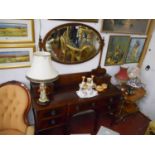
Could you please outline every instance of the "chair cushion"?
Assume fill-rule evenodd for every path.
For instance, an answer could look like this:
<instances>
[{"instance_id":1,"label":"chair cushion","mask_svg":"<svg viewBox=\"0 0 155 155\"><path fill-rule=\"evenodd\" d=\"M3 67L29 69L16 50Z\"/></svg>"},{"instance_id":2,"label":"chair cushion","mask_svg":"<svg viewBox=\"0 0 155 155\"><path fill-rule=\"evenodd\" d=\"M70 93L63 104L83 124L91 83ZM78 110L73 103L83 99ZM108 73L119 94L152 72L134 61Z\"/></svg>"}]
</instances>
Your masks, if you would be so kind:
<instances>
[{"instance_id":1,"label":"chair cushion","mask_svg":"<svg viewBox=\"0 0 155 155\"><path fill-rule=\"evenodd\" d=\"M24 135L24 133L18 130L12 129L7 129L5 130L0 130L0 135Z\"/></svg>"},{"instance_id":2,"label":"chair cushion","mask_svg":"<svg viewBox=\"0 0 155 155\"><path fill-rule=\"evenodd\" d=\"M24 114L27 108L29 99L28 93L19 85L11 84L7 84L7 85L0 87L0 130L11 129L16 129L24 133L26 132L27 125L25 122L24 118ZM15 132L14 130L13 134Z\"/></svg>"}]
</instances>

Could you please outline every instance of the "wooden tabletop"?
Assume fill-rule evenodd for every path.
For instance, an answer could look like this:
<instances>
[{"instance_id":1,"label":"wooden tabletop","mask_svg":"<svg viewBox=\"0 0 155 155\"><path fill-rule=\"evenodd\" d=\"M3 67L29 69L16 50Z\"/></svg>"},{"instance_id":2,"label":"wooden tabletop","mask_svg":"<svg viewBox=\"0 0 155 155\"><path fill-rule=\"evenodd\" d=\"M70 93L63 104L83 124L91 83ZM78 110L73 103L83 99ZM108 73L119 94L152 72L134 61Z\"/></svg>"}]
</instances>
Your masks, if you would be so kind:
<instances>
[{"instance_id":1,"label":"wooden tabletop","mask_svg":"<svg viewBox=\"0 0 155 155\"><path fill-rule=\"evenodd\" d=\"M143 88L138 88L134 90L134 94L132 95L125 95L125 99L128 101L133 102L135 102L144 97L146 93L145 89L142 87Z\"/></svg>"}]
</instances>

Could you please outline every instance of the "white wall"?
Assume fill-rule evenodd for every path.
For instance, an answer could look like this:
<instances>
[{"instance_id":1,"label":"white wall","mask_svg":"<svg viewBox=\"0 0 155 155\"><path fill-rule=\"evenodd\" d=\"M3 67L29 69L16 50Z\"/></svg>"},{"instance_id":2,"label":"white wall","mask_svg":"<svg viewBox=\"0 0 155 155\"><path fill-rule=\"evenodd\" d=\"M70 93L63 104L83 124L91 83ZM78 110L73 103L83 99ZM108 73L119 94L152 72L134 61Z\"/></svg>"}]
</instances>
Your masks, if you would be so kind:
<instances>
[{"instance_id":1,"label":"white wall","mask_svg":"<svg viewBox=\"0 0 155 155\"><path fill-rule=\"evenodd\" d=\"M142 112L150 118L150 119L155 120L155 28L152 35L152 36L146 56L143 62L143 64L141 70L141 75L142 79L145 84L145 86L147 93L145 97L140 103L140 108ZM150 70L146 71L145 69L147 65L150 65Z\"/></svg>"}]
</instances>

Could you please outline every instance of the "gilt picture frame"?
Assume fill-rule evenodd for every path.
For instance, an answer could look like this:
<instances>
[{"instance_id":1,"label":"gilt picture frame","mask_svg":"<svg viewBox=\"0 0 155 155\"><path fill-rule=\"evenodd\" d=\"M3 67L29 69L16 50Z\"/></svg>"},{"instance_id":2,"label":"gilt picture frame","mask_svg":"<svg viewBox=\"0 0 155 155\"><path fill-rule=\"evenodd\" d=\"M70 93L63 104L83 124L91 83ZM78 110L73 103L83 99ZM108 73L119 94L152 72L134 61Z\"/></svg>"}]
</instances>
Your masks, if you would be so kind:
<instances>
[{"instance_id":1,"label":"gilt picture frame","mask_svg":"<svg viewBox=\"0 0 155 155\"><path fill-rule=\"evenodd\" d=\"M18 20L12 19L8 20L4 19L1 19L0 22L0 43L4 43L2 44L9 43L7 44L14 43L34 43L35 39L34 41L34 20L27 20L29 19L25 20Z\"/></svg>"},{"instance_id":2,"label":"gilt picture frame","mask_svg":"<svg viewBox=\"0 0 155 155\"><path fill-rule=\"evenodd\" d=\"M126 55L128 51L130 40L130 36L110 36L108 47L108 48L105 61L105 66L118 65L124 64L125 62Z\"/></svg>"},{"instance_id":3,"label":"gilt picture frame","mask_svg":"<svg viewBox=\"0 0 155 155\"><path fill-rule=\"evenodd\" d=\"M103 21L101 30L102 32L113 33L118 33L129 34L133 34L146 35L151 21L150 19L106 19L104 20Z\"/></svg>"},{"instance_id":4,"label":"gilt picture frame","mask_svg":"<svg viewBox=\"0 0 155 155\"><path fill-rule=\"evenodd\" d=\"M19 44L17 45L8 45L10 46L5 45L1 45L0 48L0 69L16 68L29 67L31 64L32 59L33 55L34 50L35 52L35 46L33 45L23 44Z\"/></svg>"},{"instance_id":5,"label":"gilt picture frame","mask_svg":"<svg viewBox=\"0 0 155 155\"><path fill-rule=\"evenodd\" d=\"M129 46L129 50L126 58L126 62L124 63L138 63L142 54L145 43L146 38L139 38L133 37L135 38L131 38L130 44Z\"/></svg>"}]
</instances>

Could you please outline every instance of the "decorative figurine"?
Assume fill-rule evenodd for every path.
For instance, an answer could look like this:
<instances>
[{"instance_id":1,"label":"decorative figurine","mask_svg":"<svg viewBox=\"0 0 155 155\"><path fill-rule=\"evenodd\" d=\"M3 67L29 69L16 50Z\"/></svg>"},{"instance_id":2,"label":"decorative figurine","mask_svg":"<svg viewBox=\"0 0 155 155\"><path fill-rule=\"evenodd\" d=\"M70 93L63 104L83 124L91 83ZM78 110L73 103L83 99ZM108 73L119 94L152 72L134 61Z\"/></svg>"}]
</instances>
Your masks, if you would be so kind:
<instances>
[{"instance_id":1,"label":"decorative figurine","mask_svg":"<svg viewBox=\"0 0 155 155\"><path fill-rule=\"evenodd\" d=\"M131 68L129 72L129 75L130 79L127 83L127 85L128 85L134 88L138 88L145 87L143 83L141 82L140 77L140 69L137 65L136 67Z\"/></svg>"},{"instance_id":2,"label":"decorative figurine","mask_svg":"<svg viewBox=\"0 0 155 155\"><path fill-rule=\"evenodd\" d=\"M86 86L85 78L87 77L83 76L82 77L82 81L79 85L79 86L81 90L85 88Z\"/></svg>"},{"instance_id":3,"label":"decorative figurine","mask_svg":"<svg viewBox=\"0 0 155 155\"><path fill-rule=\"evenodd\" d=\"M100 84L102 85L98 85L97 84L96 89L98 92L103 92L106 88L107 90L107 84L105 83Z\"/></svg>"},{"instance_id":4,"label":"decorative figurine","mask_svg":"<svg viewBox=\"0 0 155 155\"><path fill-rule=\"evenodd\" d=\"M91 79L89 76L87 79L87 93L91 95L93 94L93 87L94 85L92 76Z\"/></svg>"},{"instance_id":5,"label":"decorative figurine","mask_svg":"<svg viewBox=\"0 0 155 155\"><path fill-rule=\"evenodd\" d=\"M91 75L91 77L87 77L87 81L85 82L86 77L84 76L82 76L82 81L79 85L79 90L77 91L77 95L82 98L87 98L95 96L98 94L96 90L94 90L95 86L93 79L94 79L94 75Z\"/></svg>"}]
</instances>

